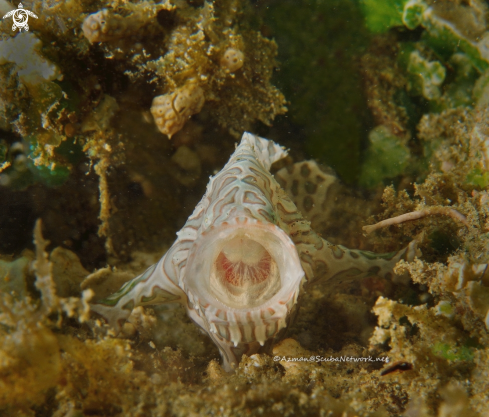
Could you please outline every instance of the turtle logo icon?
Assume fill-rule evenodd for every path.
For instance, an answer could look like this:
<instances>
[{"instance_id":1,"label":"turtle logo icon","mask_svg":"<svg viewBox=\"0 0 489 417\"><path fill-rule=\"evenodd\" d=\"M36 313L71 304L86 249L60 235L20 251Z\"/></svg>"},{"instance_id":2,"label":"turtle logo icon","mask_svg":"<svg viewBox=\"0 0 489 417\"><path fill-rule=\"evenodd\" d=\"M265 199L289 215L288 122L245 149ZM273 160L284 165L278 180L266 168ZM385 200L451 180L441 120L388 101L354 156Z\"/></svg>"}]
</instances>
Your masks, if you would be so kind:
<instances>
[{"instance_id":1,"label":"turtle logo icon","mask_svg":"<svg viewBox=\"0 0 489 417\"><path fill-rule=\"evenodd\" d=\"M39 17L32 12L24 9L22 3L19 3L18 9L10 11L10 12L3 16L3 19L7 18L12 16L13 20L13 25L11 30L16 31L18 27L20 33L24 28L24 31L29 31L28 20L29 16L33 17L37 19Z\"/></svg>"}]
</instances>

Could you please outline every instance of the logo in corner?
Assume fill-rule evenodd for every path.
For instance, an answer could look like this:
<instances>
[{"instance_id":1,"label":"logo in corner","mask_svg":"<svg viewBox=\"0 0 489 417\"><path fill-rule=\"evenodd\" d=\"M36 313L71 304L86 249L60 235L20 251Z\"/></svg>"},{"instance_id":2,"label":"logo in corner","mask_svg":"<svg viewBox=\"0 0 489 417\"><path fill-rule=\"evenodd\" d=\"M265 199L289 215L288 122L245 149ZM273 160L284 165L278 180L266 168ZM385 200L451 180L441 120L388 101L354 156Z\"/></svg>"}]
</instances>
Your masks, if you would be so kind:
<instances>
[{"instance_id":1,"label":"logo in corner","mask_svg":"<svg viewBox=\"0 0 489 417\"><path fill-rule=\"evenodd\" d=\"M3 19L7 18L12 16L13 20L13 25L11 30L16 31L18 27L20 33L24 28L24 31L29 31L28 20L29 16L33 17L37 19L39 17L32 12L24 9L23 4L19 2L18 9L10 11L10 12L3 16Z\"/></svg>"}]
</instances>

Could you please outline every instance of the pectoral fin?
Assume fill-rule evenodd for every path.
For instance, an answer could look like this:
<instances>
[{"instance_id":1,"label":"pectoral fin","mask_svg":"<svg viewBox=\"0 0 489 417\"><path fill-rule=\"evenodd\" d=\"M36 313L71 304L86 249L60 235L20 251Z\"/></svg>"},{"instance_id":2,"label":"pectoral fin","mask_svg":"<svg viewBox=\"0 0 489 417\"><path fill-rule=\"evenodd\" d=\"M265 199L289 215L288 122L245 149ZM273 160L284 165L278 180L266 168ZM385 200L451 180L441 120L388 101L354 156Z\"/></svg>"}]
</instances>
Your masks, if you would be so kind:
<instances>
[{"instance_id":1,"label":"pectoral fin","mask_svg":"<svg viewBox=\"0 0 489 417\"><path fill-rule=\"evenodd\" d=\"M323 246L319 249L314 250L302 248L302 252L301 261L303 266L311 271L314 277L312 281L323 280L347 279L350 278L355 279L364 277L370 275L375 275L389 279L394 276L393 269L400 260L413 261L416 254L416 241L412 241L408 246L396 252L381 254L368 251L356 250L352 250L340 245L333 245L323 240Z\"/></svg>"},{"instance_id":2,"label":"pectoral fin","mask_svg":"<svg viewBox=\"0 0 489 417\"><path fill-rule=\"evenodd\" d=\"M164 269L165 256L156 264L150 267L142 274L124 284L119 291L96 303L91 305L91 309L107 320L109 324L119 332L125 322L135 307L160 304L170 302L181 302L185 299L185 295L181 289L172 281Z\"/></svg>"}]
</instances>

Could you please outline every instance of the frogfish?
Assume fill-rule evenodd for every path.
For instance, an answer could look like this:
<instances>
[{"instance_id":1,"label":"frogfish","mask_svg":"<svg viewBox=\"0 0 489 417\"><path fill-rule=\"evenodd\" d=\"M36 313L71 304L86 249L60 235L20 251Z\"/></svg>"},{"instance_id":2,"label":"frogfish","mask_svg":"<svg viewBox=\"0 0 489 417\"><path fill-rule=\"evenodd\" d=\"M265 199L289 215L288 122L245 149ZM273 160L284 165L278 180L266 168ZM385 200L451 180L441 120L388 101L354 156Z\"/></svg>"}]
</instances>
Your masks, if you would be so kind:
<instances>
[{"instance_id":1,"label":"frogfish","mask_svg":"<svg viewBox=\"0 0 489 417\"><path fill-rule=\"evenodd\" d=\"M316 233L291 198L269 171L273 163L287 156L286 150L272 141L245 132L240 143L222 170L210 179L205 194L177 236L176 240L160 261L135 278L125 283L118 292L92 305L92 309L104 317L110 325L119 331L135 307L178 302L185 307L189 317L212 339L219 349L225 370L233 371L243 354L249 355L269 351L274 344L281 339L298 306L301 293L320 280L330 280L340 275L355 276L369 273L388 278L393 276L393 268L400 259L412 260L415 252L415 242L396 253L378 254L331 244ZM293 170L282 169L277 175L283 184L289 181L291 185L298 176L316 176L316 181L311 182L327 196L328 176L320 174L310 160L294 174Z\"/></svg>"}]
</instances>

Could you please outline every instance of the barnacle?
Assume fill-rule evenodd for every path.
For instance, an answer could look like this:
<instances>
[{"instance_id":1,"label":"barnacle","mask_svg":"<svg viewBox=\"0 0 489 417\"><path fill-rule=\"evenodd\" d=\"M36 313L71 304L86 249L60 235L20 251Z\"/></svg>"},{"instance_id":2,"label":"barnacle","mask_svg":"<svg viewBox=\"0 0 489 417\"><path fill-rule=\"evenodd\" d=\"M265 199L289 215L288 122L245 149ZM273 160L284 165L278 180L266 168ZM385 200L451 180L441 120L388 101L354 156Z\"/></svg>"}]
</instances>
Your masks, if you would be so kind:
<instances>
[{"instance_id":1,"label":"barnacle","mask_svg":"<svg viewBox=\"0 0 489 417\"><path fill-rule=\"evenodd\" d=\"M151 22L155 17L157 12L166 5L151 6L150 3L141 3L126 6L128 15L124 16L112 10L107 9L103 9L86 17L83 23L82 28L84 36L92 43L101 42L107 42L130 36L138 32L144 26Z\"/></svg>"},{"instance_id":2,"label":"barnacle","mask_svg":"<svg viewBox=\"0 0 489 417\"><path fill-rule=\"evenodd\" d=\"M194 83L190 83L182 87L171 93L155 97L152 102L151 111L159 131L171 138L176 133L181 130L185 123L191 116L200 112L205 102L204 91L199 86Z\"/></svg>"},{"instance_id":3,"label":"barnacle","mask_svg":"<svg viewBox=\"0 0 489 417\"><path fill-rule=\"evenodd\" d=\"M228 48L225 52L222 57L220 63L222 68L231 73L234 73L242 67L244 63L244 53L239 50L232 48Z\"/></svg>"},{"instance_id":4,"label":"barnacle","mask_svg":"<svg viewBox=\"0 0 489 417\"><path fill-rule=\"evenodd\" d=\"M84 20L82 29L85 36L91 43L108 41L122 37L126 28L126 26L123 17L113 14L108 9L104 9L96 13L90 15Z\"/></svg>"}]
</instances>

